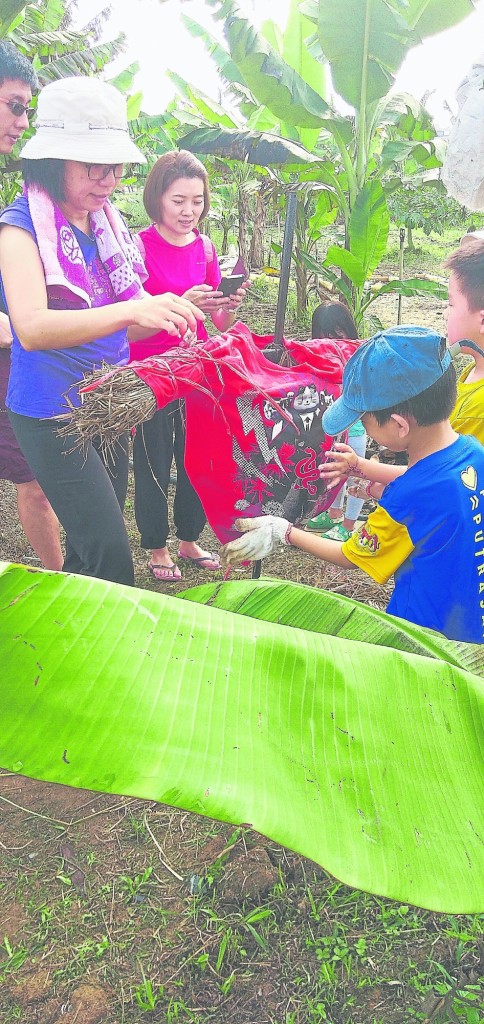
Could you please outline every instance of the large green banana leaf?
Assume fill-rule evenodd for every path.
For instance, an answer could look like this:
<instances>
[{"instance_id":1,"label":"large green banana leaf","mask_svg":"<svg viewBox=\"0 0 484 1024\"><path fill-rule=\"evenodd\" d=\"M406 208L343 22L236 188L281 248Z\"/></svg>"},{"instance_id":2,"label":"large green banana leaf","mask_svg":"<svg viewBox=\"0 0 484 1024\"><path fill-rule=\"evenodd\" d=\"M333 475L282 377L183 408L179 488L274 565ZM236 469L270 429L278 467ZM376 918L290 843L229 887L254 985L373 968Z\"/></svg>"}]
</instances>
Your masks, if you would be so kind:
<instances>
[{"instance_id":1,"label":"large green banana leaf","mask_svg":"<svg viewBox=\"0 0 484 1024\"><path fill-rule=\"evenodd\" d=\"M484 869L482 757L482 715L484 684L478 674L480 649L457 645L336 596L284 584L239 582L199 589L184 600L95 580L4 565L0 571L0 602L2 683L0 693L0 763L4 768L47 781L148 798L233 823L249 822L256 830L318 862L347 884L435 910L467 914L484 910ZM315 632L317 613L309 617L310 628L301 628L305 604L318 603L325 616L324 632ZM244 615L213 606L225 600ZM254 614L291 622L255 621Z\"/></svg>"},{"instance_id":2,"label":"large green banana leaf","mask_svg":"<svg viewBox=\"0 0 484 1024\"><path fill-rule=\"evenodd\" d=\"M254 582L251 578L233 582L207 583L180 593L177 598L205 604L241 615L311 631L390 648L427 657L432 657L469 671L484 679L484 646L448 640L440 634L360 603L339 594L321 590L313 590L304 585L276 579L264 579Z\"/></svg>"},{"instance_id":3,"label":"large green banana leaf","mask_svg":"<svg viewBox=\"0 0 484 1024\"><path fill-rule=\"evenodd\" d=\"M198 154L207 155L219 155L229 159L235 159L266 167L277 165L292 165L307 164L313 161L317 162L317 158L305 150L303 146L270 133L252 130L209 127L195 129L182 137L178 141L179 146Z\"/></svg>"},{"instance_id":4,"label":"large green banana leaf","mask_svg":"<svg viewBox=\"0 0 484 1024\"><path fill-rule=\"evenodd\" d=\"M14 22L18 16L27 5L28 0L3 0L0 9L0 38L6 37Z\"/></svg>"},{"instance_id":5,"label":"large green banana leaf","mask_svg":"<svg viewBox=\"0 0 484 1024\"><path fill-rule=\"evenodd\" d=\"M331 72L335 90L346 102L363 114L366 106L374 103L387 94L394 81L396 74L409 50L425 38L458 23L474 10L474 0L454 0L450 3L439 0L352 0L305 0L301 8L309 20L316 23L321 50L331 66Z\"/></svg>"}]
</instances>

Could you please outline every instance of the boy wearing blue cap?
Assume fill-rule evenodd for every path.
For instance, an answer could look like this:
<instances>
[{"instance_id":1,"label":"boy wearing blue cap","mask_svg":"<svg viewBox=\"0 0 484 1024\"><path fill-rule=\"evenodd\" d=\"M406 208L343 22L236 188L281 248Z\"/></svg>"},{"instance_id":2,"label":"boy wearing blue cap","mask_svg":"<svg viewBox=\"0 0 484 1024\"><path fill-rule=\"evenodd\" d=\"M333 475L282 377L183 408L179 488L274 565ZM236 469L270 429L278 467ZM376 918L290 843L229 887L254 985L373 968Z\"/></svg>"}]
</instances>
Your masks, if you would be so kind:
<instances>
[{"instance_id":1,"label":"boy wearing blue cap","mask_svg":"<svg viewBox=\"0 0 484 1024\"><path fill-rule=\"evenodd\" d=\"M450 639L484 643L484 447L472 437L457 435L448 421L456 400L456 378L451 356L439 334L425 328L406 326L380 332L356 351L344 368L342 396L324 412L323 426L328 435L339 435L360 417L369 435L392 450L408 452L408 470L387 486L376 509L358 531L342 544L312 535L273 515L235 521L243 536L225 546L224 561L228 564L269 555L281 543L289 544L346 569L360 567L377 582L383 584L395 573L395 589L386 610L400 617L443 633ZM354 475L357 463L349 468Z\"/></svg>"}]
</instances>

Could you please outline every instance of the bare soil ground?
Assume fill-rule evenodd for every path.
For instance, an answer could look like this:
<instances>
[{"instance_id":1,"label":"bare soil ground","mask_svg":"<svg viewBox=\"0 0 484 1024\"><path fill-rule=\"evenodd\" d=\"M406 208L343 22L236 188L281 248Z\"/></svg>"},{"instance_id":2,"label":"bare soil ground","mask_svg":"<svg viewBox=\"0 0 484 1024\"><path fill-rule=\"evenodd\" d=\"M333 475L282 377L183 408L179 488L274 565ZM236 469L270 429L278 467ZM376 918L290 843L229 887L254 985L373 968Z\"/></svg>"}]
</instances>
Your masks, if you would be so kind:
<instances>
[{"instance_id":1,"label":"bare soil ground","mask_svg":"<svg viewBox=\"0 0 484 1024\"><path fill-rule=\"evenodd\" d=\"M403 1024L410 1021L475 1024L483 1021L482 1000L484 961L483 918L442 916L349 889L311 863L246 829L237 829L152 803L73 790L0 773L0 1024L144 1024L150 1022L269 1024ZM326 566L292 550L266 560L264 573L338 591L383 609L390 596L365 578ZM1 559L35 563L16 518L13 487L0 483ZM126 515L135 560L137 586L160 589L146 569L147 554L139 550L130 492ZM197 583L208 576L185 564L182 582L169 588L171 593ZM442 324L441 304L428 303L427 315L435 326ZM210 549L219 546L207 526L201 541ZM406 304L406 322L422 321L422 300L416 316Z\"/></svg>"}]
</instances>

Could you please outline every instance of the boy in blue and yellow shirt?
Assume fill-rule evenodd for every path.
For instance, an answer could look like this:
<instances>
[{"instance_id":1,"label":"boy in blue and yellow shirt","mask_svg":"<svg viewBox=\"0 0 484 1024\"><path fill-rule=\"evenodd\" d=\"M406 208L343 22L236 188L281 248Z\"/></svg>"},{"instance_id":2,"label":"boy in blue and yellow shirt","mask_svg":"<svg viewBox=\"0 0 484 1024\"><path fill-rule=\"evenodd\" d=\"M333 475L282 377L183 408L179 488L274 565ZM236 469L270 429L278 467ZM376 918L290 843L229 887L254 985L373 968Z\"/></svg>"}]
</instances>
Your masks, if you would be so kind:
<instances>
[{"instance_id":1,"label":"boy in blue and yellow shirt","mask_svg":"<svg viewBox=\"0 0 484 1024\"><path fill-rule=\"evenodd\" d=\"M344 369L342 395L323 415L323 429L331 436L339 435L360 417L370 437L394 451L408 452L408 469L387 486L376 509L365 523L343 544L308 534L279 517L266 516L236 521L243 535L226 546L224 553L226 564L269 555L282 541L344 568L361 568L378 583L384 583L395 573L395 589L386 610L407 620L439 631L451 639L484 643L484 447L471 436L458 436L448 421L456 400L456 377L449 351L440 335L423 327L407 326L381 331L356 351ZM364 475L357 461L348 468L352 475Z\"/></svg>"}]
</instances>

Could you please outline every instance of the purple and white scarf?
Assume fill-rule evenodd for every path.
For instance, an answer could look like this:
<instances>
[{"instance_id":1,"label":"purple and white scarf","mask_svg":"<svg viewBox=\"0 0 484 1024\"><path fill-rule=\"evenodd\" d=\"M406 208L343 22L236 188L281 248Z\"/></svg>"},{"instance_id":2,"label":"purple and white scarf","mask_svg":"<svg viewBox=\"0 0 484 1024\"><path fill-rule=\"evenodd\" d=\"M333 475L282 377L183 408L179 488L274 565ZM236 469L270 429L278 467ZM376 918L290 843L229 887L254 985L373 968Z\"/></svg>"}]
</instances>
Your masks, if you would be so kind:
<instances>
[{"instance_id":1,"label":"purple and white scarf","mask_svg":"<svg viewBox=\"0 0 484 1024\"><path fill-rule=\"evenodd\" d=\"M48 292L56 293L58 288L66 289L88 306L92 306L93 290L85 260L74 231L60 209L45 191L34 186L27 186L25 190L45 275ZM107 200L102 209L90 215L90 222L100 259L107 273L117 301L144 297L142 282L147 278L147 272L138 247L133 241L120 212ZM96 276L95 264L91 271Z\"/></svg>"}]
</instances>

